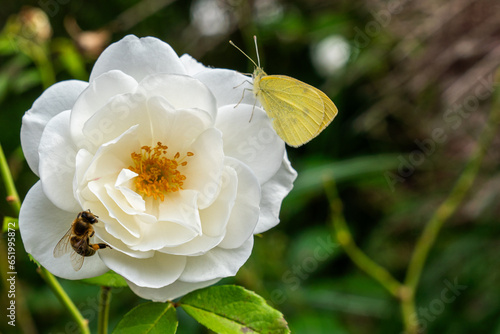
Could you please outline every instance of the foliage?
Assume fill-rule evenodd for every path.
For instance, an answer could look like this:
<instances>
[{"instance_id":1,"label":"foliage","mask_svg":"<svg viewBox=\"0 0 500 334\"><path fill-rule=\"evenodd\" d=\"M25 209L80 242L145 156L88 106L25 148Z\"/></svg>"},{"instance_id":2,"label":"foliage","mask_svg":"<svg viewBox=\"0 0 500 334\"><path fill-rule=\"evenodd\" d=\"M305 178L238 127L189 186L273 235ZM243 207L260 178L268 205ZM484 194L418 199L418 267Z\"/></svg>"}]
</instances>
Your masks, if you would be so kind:
<instances>
[{"instance_id":1,"label":"foliage","mask_svg":"<svg viewBox=\"0 0 500 334\"><path fill-rule=\"evenodd\" d=\"M286 322L281 313L268 306L262 298L254 293L237 286L229 286L215 286L195 291L183 297L179 302L180 306L190 315L208 328L218 333L232 334L233 333L290 333Z\"/></svg>"},{"instance_id":2,"label":"foliage","mask_svg":"<svg viewBox=\"0 0 500 334\"><path fill-rule=\"evenodd\" d=\"M289 158L299 174L293 191L283 204L280 227L256 239L254 254L234 279L223 280L256 292L261 298L242 288L219 286L197 291L175 303L144 303L118 281L113 284L108 327L118 333L141 320L142 332L152 331L163 322L179 333L208 333L206 328L221 331L213 321L223 314L232 326L239 326L233 316L242 312L227 305L216 305L220 291L248 299L258 308L264 307L278 324L280 310L293 333L402 333L398 299L358 268L341 246L343 238L331 238L331 199L339 200L344 221L357 247L399 281L403 281L413 251L426 223L444 201L469 160L492 107L493 73L499 62L493 51L498 49L498 25L493 24L499 8L493 0L464 5L461 1L449 1L438 11L432 1L422 1L417 9L405 1L394 11L381 1L354 3L257 1L253 2L187 1L109 1L104 8L99 1L26 1L5 3L0 18L0 139L21 199L36 180L23 159L19 139L22 115L47 86L56 81L70 79L88 80L88 71L103 47L129 33L155 36L170 43L179 54L188 53L207 65L249 71L252 65L227 43L231 39L252 57L254 34L258 35L261 61L268 74L286 74L320 88L335 101L340 114L320 136L299 149L288 149ZM497 137L478 168L472 188L455 213L443 225L427 257L415 297L420 324L429 333L495 332L500 328L498 295L500 290L495 280L500 274L499 245L498 169L499 153ZM21 238L16 234L17 299L18 327L11 328L2 319L0 331L9 333L66 332L77 328L24 252ZM88 320L91 332L97 331L98 287L61 279L61 286ZM349 58L344 65L330 72L319 66L315 58L320 42L333 35L343 37L349 45ZM224 23L219 33L209 36L203 22L203 6L222 7L220 22ZM0 307L7 307L6 265L1 257L2 291ZM40 5L47 15L33 22L25 5ZM17 217L15 206L0 200L1 217ZM323 180L335 178L338 196L326 196ZM203 312L194 301L207 294L211 297ZM0 189L0 198L7 198L4 185ZM184 314L191 314L204 326Z\"/></svg>"}]
</instances>

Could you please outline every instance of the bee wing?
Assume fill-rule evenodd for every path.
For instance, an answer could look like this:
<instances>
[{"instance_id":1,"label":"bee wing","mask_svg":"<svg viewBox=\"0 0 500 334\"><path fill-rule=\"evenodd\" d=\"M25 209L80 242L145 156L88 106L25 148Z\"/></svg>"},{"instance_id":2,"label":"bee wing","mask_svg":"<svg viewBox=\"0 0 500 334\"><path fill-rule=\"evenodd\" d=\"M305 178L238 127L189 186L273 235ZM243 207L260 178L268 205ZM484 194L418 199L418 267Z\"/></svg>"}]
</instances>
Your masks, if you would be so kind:
<instances>
[{"instance_id":1,"label":"bee wing","mask_svg":"<svg viewBox=\"0 0 500 334\"><path fill-rule=\"evenodd\" d=\"M79 271L81 268L84 262L84 256L81 255L75 252L72 252L70 256L72 266L75 271Z\"/></svg>"},{"instance_id":2,"label":"bee wing","mask_svg":"<svg viewBox=\"0 0 500 334\"><path fill-rule=\"evenodd\" d=\"M73 250L70 243L70 239L72 234L72 228L70 227L69 229L56 245L53 251L53 255L57 258L62 256L67 253L68 253Z\"/></svg>"},{"instance_id":3,"label":"bee wing","mask_svg":"<svg viewBox=\"0 0 500 334\"><path fill-rule=\"evenodd\" d=\"M72 252L70 258L71 258L71 262L74 269L76 271L80 270L83 264L85 256L81 255L89 247L89 238L90 230L84 234L80 240L73 245L74 252Z\"/></svg>"}]
</instances>

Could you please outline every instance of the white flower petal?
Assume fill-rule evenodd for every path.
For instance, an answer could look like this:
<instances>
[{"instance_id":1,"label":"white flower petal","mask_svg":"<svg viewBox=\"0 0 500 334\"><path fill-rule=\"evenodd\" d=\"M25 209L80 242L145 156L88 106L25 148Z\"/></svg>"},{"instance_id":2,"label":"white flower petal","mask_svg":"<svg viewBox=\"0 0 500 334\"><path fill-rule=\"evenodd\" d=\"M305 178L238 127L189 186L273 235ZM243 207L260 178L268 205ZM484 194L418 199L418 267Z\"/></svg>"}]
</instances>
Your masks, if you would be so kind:
<instances>
[{"instance_id":1,"label":"white flower petal","mask_svg":"<svg viewBox=\"0 0 500 334\"><path fill-rule=\"evenodd\" d=\"M217 236L213 237L205 235L196 236L195 238L191 240L174 247L165 247L157 251L169 254L175 255L179 255L196 256L204 254L218 245L224 238L224 234Z\"/></svg>"},{"instance_id":2,"label":"white flower petal","mask_svg":"<svg viewBox=\"0 0 500 334\"><path fill-rule=\"evenodd\" d=\"M149 76L140 82L139 90L149 97L163 97L171 105L176 109L198 109L208 113L215 120L217 112L217 105L216 100L208 87L198 80L188 76L162 73L158 73Z\"/></svg>"},{"instance_id":3,"label":"white flower petal","mask_svg":"<svg viewBox=\"0 0 500 334\"><path fill-rule=\"evenodd\" d=\"M134 191L134 187L132 180L137 174L128 169L124 169L123 168L115 182L114 186L110 183L104 185L107 193L124 212L140 223L152 224L157 222L157 217L146 211L146 202L143 197Z\"/></svg>"},{"instance_id":4,"label":"white flower petal","mask_svg":"<svg viewBox=\"0 0 500 334\"><path fill-rule=\"evenodd\" d=\"M139 142L137 133L140 132L139 126L135 125L124 132L118 137L101 146L95 154L86 171L78 181L80 186L84 186L88 181L94 180L98 180L106 176L111 175L115 180L122 168L128 168L132 163L131 153L140 150L141 143Z\"/></svg>"},{"instance_id":5,"label":"white flower petal","mask_svg":"<svg viewBox=\"0 0 500 334\"><path fill-rule=\"evenodd\" d=\"M215 100L209 89L197 80L183 76L166 74L148 77L140 83L137 92L133 93L117 95L110 99L99 109L95 109L86 122L75 124L76 131L81 131L82 125L84 137L80 142L88 151L93 151L102 144L118 136L124 131L134 125L141 124L141 133L137 136L148 140L143 145L156 145L157 141L164 143L186 142L185 138L189 139L186 146L203 131L213 125L217 112ZM172 144L166 144L173 149Z\"/></svg>"},{"instance_id":6,"label":"white flower petal","mask_svg":"<svg viewBox=\"0 0 500 334\"><path fill-rule=\"evenodd\" d=\"M105 230L103 224L99 223L94 225L94 229L96 233L96 241L105 243L111 246L113 249L132 257L140 259L153 257L155 253L155 250L143 251L139 251L133 250L127 245L120 240L114 237Z\"/></svg>"},{"instance_id":7,"label":"white flower petal","mask_svg":"<svg viewBox=\"0 0 500 334\"><path fill-rule=\"evenodd\" d=\"M30 110L27 111L22 120L21 135L21 142L24 154L28 164L35 174L39 175L38 170L39 159L38 148L43 131L48 121L60 112L71 109L80 94L89 84L85 82L76 80L70 80L57 83L48 88L42 94L33 104Z\"/></svg>"},{"instance_id":8,"label":"white flower petal","mask_svg":"<svg viewBox=\"0 0 500 334\"><path fill-rule=\"evenodd\" d=\"M82 194L80 194L81 190L79 184L84 178L85 173L87 172L88 168L92 162L93 156L91 153L84 149L80 149L77 153L75 159L75 176L73 180L73 187L75 194L75 198L80 199Z\"/></svg>"},{"instance_id":9,"label":"white flower petal","mask_svg":"<svg viewBox=\"0 0 500 334\"><path fill-rule=\"evenodd\" d=\"M102 260L108 267L128 280L139 286L151 288L160 288L170 284L177 280L184 269L186 264L186 257L182 256L169 255L164 253L156 252L153 257L141 259L128 256L116 250L109 250L101 255Z\"/></svg>"},{"instance_id":10,"label":"white flower petal","mask_svg":"<svg viewBox=\"0 0 500 334\"><path fill-rule=\"evenodd\" d=\"M179 281L179 280L167 286L155 289L142 287L135 284L127 280L127 284L128 283L131 290L141 298L147 299L158 302L165 302L177 298L195 290L203 288L214 284L221 280L218 278L213 280L197 283L191 283Z\"/></svg>"},{"instance_id":11,"label":"white flower petal","mask_svg":"<svg viewBox=\"0 0 500 334\"><path fill-rule=\"evenodd\" d=\"M100 75L114 69L120 70L139 81L151 74L158 73L164 73L185 74L185 69L174 50L166 43L156 38L152 37L139 38L132 35L128 35L119 41L107 47L100 56L93 67L90 77L90 82Z\"/></svg>"},{"instance_id":12,"label":"white flower petal","mask_svg":"<svg viewBox=\"0 0 500 334\"><path fill-rule=\"evenodd\" d=\"M224 277L235 275L251 254L254 234L267 230L278 223L281 202L291 189L296 176L286 156L285 145L273 129L271 122L252 92L252 79L234 71L206 67L187 54L179 58L169 45L155 38L128 36L106 49L97 61L91 74L90 83L66 82L49 88L23 117L22 140L29 164L42 179L27 195L20 217L21 233L27 249L56 275L71 278L91 277L111 269L124 277L133 291L145 298L161 301L175 298L199 288L213 284ZM79 211L88 209L99 216L92 243L103 242L112 248L97 251L98 256L87 257L81 271L74 272L68 255L55 259L52 254L55 245L66 232ZM164 183L159 189L165 197L146 196L138 180L156 185L156 173L169 177L169 183L178 182L179 188L164 189ZM154 155L137 157L151 149ZM136 172L132 171L140 164L144 168Z\"/></svg>"},{"instance_id":13,"label":"white flower petal","mask_svg":"<svg viewBox=\"0 0 500 334\"><path fill-rule=\"evenodd\" d=\"M71 133L75 142L85 146L90 145L97 146L103 142L98 140L102 136L100 133L109 133L114 128L117 121L125 119L127 115L129 104L121 104L115 101L112 107L106 115L100 118L100 122L92 127L92 136L87 134L87 138L94 140L87 144L82 132L82 127L94 114L104 106L115 96L135 91L138 85L137 81L124 73L115 70L103 74L91 81L89 85L82 93L77 100L72 109L70 124L71 129Z\"/></svg>"},{"instance_id":14,"label":"white flower petal","mask_svg":"<svg viewBox=\"0 0 500 334\"><path fill-rule=\"evenodd\" d=\"M96 197L99 202L105 207L106 211L99 211L98 214L101 220L107 222L106 227L117 227L117 223L131 235L126 237L122 234L120 234L119 238L123 240L132 238L134 244L141 235L141 229L139 224L136 220L134 216L127 215L109 195L106 190L105 184L110 184L105 180L92 181L88 183L88 188ZM118 235L110 229L110 233L118 237ZM121 228L120 233L124 232ZM110 177L106 178L110 180Z\"/></svg>"},{"instance_id":15,"label":"white flower petal","mask_svg":"<svg viewBox=\"0 0 500 334\"><path fill-rule=\"evenodd\" d=\"M220 192L215 201L211 205L204 209L200 210L200 214L202 223L203 233L205 235L214 237L226 234L226 227L236 199L238 186L238 179L236 171L231 167L225 166L221 182L222 183Z\"/></svg>"},{"instance_id":16,"label":"white flower petal","mask_svg":"<svg viewBox=\"0 0 500 334\"><path fill-rule=\"evenodd\" d=\"M97 255L85 257L83 266L79 271L75 271L72 266L70 260L69 255L57 258L53 257L53 251L56 245L65 234L71 226L73 221L77 217L77 212L69 212L61 210L52 204L43 192L41 182L37 182L30 190L26 196L20 211L19 222L21 235L25 249L30 254L43 266L52 273L57 276L68 279L80 279L94 277L103 274L109 270L100 259Z\"/></svg>"},{"instance_id":17,"label":"white flower petal","mask_svg":"<svg viewBox=\"0 0 500 334\"><path fill-rule=\"evenodd\" d=\"M224 148L224 152L226 156L233 157L247 164L258 178L260 184L267 182L277 171L280 168L285 150L285 145L273 129L270 121L265 112L259 108L254 108L250 105L244 105L240 104L235 110L232 106L227 106L220 108L216 123L216 127L223 132Z\"/></svg>"},{"instance_id":18,"label":"white flower petal","mask_svg":"<svg viewBox=\"0 0 500 334\"><path fill-rule=\"evenodd\" d=\"M39 164L39 170L44 192L53 204L63 210L71 212L76 212L81 211L81 204L75 199L73 189L73 181L75 170L75 166L76 148L71 138L69 131L69 121L70 111L68 110L53 117L47 124L41 138L39 148L40 163Z\"/></svg>"},{"instance_id":19,"label":"white flower petal","mask_svg":"<svg viewBox=\"0 0 500 334\"><path fill-rule=\"evenodd\" d=\"M200 217L197 204L198 194L196 191L190 190L181 190L176 192L166 194L164 200L159 205L159 209L158 220L176 223L185 228L192 230L195 235L201 235L202 231ZM185 241L180 240L174 243L177 245Z\"/></svg>"},{"instance_id":20,"label":"white flower petal","mask_svg":"<svg viewBox=\"0 0 500 334\"><path fill-rule=\"evenodd\" d=\"M154 145L159 141L168 146L168 153L172 158L178 152L184 156L192 143L199 135L208 129L213 127L214 121L211 115L207 112L197 109L188 109L174 110L163 97L154 97L149 99L147 107L152 119L150 128L152 135L151 144Z\"/></svg>"},{"instance_id":21,"label":"white flower petal","mask_svg":"<svg viewBox=\"0 0 500 334\"><path fill-rule=\"evenodd\" d=\"M117 204L124 212L130 215L137 214L141 213L141 214L145 213L146 209L146 205L144 199L138 194L133 190L133 183L132 179L139 175L129 169L125 168L120 171L118 176L114 185L106 184L105 186L108 194Z\"/></svg>"},{"instance_id":22,"label":"white flower petal","mask_svg":"<svg viewBox=\"0 0 500 334\"><path fill-rule=\"evenodd\" d=\"M191 240L196 237L197 234L183 226L172 222L164 221L159 221L154 224L142 224L141 229L142 237L141 242L136 245L130 247L131 249L140 251L157 250L164 248L164 247L175 246L182 244Z\"/></svg>"},{"instance_id":23,"label":"white flower petal","mask_svg":"<svg viewBox=\"0 0 500 334\"><path fill-rule=\"evenodd\" d=\"M203 71L207 69L203 64L199 62L191 56L187 54L183 54L180 58L181 61L185 68L187 73L186 74L190 76L192 76L197 73Z\"/></svg>"},{"instance_id":24,"label":"white flower petal","mask_svg":"<svg viewBox=\"0 0 500 334\"><path fill-rule=\"evenodd\" d=\"M226 69L206 69L195 74L194 77L210 88L217 101L217 105L219 108L226 105L246 104L259 107L260 103L256 99L252 91L253 87L253 79L238 72ZM238 112L237 108L235 108L234 112Z\"/></svg>"},{"instance_id":25,"label":"white flower petal","mask_svg":"<svg viewBox=\"0 0 500 334\"><path fill-rule=\"evenodd\" d=\"M203 234L195 237L194 239L174 247L166 247L158 251L171 254L195 256L203 254L215 247L223 240L226 232L226 227L230 217L236 196L238 181L236 172L233 168L226 166L224 171L222 185L220 193L215 202L207 208L199 211L202 224Z\"/></svg>"},{"instance_id":26,"label":"white flower petal","mask_svg":"<svg viewBox=\"0 0 500 334\"><path fill-rule=\"evenodd\" d=\"M238 177L238 184L236 200L233 206L229 220L226 229L226 234L224 239L219 245L219 247L230 249L240 247L253 233L258 221L260 209L259 205L261 198L261 190L257 178L247 166L236 159L230 158L226 158L226 163L236 170Z\"/></svg>"},{"instance_id":27,"label":"white flower petal","mask_svg":"<svg viewBox=\"0 0 500 334\"><path fill-rule=\"evenodd\" d=\"M225 249L218 247L213 249L201 256L187 257L187 264L179 280L186 282L196 283L223 277L234 276L245 262L246 262L251 254L253 243L253 236L251 236L243 245L235 249Z\"/></svg>"},{"instance_id":28,"label":"white flower petal","mask_svg":"<svg viewBox=\"0 0 500 334\"><path fill-rule=\"evenodd\" d=\"M221 184L222 173L224 169L224 158L222 135L220 131L214 128L210 128L201 134L191 146L188 150L195 154L187 159L188 164L182 169L182 173L187 177L184 182L183 189L192 189L199 191L198 204L198 208L203 209L210 205L216 198L219 193Z\"/></svg>"},{"instance_id":29,"label":"white flower petal","mask_svg":"<svg viewBox=\"0 0 500 334\"><path fill-rule=\"evenodd\" d=\"M285 155L283 159L283 164L276 174L268 181L262 185L262 196L260 206L260 217L257 225L255 229L254 234L262 233L277 225L279 222L279 212L283 199L286 197L293 187L293 183L297 176L297 172L292 168L285 151Z\"/></svg>"},{"instance_id":30,"label":"white flower petal","mask_svg":"<svg viewBox=\"0 0 500 334\"><path fill-rule=\"evenodd\" d=\"M131 233L131 225L133 231L133 225L138 223L134 220L135 216L129 218L122 214L119 218L125 217L124 223L120 222L118 219L111 216L107 208L94 193L95 191L92 186L87 187L89 193L96 198L93 200L89 200L82 203L83 206L99 216L99 221L104 224L98 224L95 228L104 226L105 231L125 244L130 247L140 242L141 238ZM88 198L92 196L85 196Z\"/></svg>"},{"instance_id":31,"label":"white flower petal","mask_svg":"<svg viewBox=\"0 0 500 334\"><path fill-rule=\"evenodd\" d=\"M146 97L140 94L122 94L114 97L102 108L95 113L83 126L84 141L82 143L88 150L94 153L102 145L120 136L130 128L137 127L136 134L137 141L141 145L152 145L151 138L151 126L157 121L157 117L148 109L148 101ZM122 115L116 118L116 122L110 123L110 119L118 113ZM123 105L127 105L127 109L118 106Z\"/></svg>"}]
</instances>

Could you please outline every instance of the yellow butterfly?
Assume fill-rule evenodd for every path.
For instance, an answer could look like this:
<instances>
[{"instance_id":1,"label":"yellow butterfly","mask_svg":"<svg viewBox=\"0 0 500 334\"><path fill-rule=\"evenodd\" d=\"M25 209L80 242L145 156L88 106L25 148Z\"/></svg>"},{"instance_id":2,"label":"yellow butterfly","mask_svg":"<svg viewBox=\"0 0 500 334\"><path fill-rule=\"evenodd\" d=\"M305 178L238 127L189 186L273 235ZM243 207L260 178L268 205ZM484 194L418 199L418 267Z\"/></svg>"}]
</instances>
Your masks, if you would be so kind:
<instances>
[{"instance_id":1,"label":"yellow butterfly","mask_svg":"<svg viewBox=\"0 0 500 334\"><path fill-rule=\"evenodd\" d=\"M255 69L252 75L254 81L253 86L253 93L260 102L270 118L272 122L273 127L278 135L289 145L294 147L298 147L308 142L320 134L331 122L338 112L336 106L326 94L314 87L291 77L283 75L267 75L260 66L260 61L257 44L257 38L254 36L255 45L257 54L257 64L247 55L231 41L229 43L235 47L241 52L255 65Z\"/></svg>"}]
</instances>

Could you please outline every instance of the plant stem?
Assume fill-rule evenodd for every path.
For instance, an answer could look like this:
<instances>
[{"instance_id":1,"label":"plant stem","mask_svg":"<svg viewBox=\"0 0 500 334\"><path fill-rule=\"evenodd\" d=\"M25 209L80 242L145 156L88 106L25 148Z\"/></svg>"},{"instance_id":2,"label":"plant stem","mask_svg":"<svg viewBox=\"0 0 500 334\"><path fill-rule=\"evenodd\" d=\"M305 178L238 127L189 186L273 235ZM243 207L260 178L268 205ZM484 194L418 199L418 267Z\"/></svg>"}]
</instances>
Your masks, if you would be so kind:
<instances>
[{"instance_id":1,"label":"plant stem","mask_svg":"<svg viewBox=\"0 0 500 334\"><path fill-rule=\"evenodd\" d=\"M111 297L111 288L106 286L101 286L100 295L99 307L98 326L98 334L107 334L108 324L109 313L109 309Z\"/></svg>"},{"instance_id":2,"label":"plant stem","mask_svg":"<svg viewBox=\"0 0 500 334\"><path fill-rule=\"evenodd\" d=\"M419 333L419 324L417 315L416 306L413 299L409 298L410 296L411 289L405 287L406 293L401 299L401 305L400 303L401 310L401 314L405 331L404 330L404 334L415 334Z\"/></svg>"},{"instance_id":3,"label":"plant stem","mask_svg":"<svg viewBox=\"0 0 500 334\"><path fill-rule=\"evenodd\" d=\"M90 331L88 327L88 320L84 318L64 290L55 277L43 267L39 267L38 271L41 276L49 286L60 301L67 309L72 317L75 321L80 329L82 334L90 334Z\"/></svg>"},{"instance_id":4,"label":"plant stem","mask_svg":"<svg viewBox=\"0 0 500 334\"><path fill-rule=\"evenodd\" d=\"M366 256L355 244L342 214L342 203L338 196L334 181L330 179L325 181L325 189L330 202L332 214L332 220L336 238L345 250L347 254L356 265L377 281L401 302L401 311L406 334L417 334L419 330L418 316L416 311L415 298L416 291L422 272L425 263L430 250L433 246L444 223L455 213L468 191L472 186L483 160L500 124L500 89L496 89L491 113L485 126L479 137L477 148L470 157L462 173L448 196L427 223L417 243L409 264L404 284L400 283L385 269Z\"/></svg>"},{"instance_id":5,"label":"plant stem","mask_svg":"<svg viewBox=\"0 0 500 334\"><path fill-rule=\"evenodd\" d=\"M0 169L2 176L3 180L5 184L7 195L7 201L16 213L19 214L21 204L10 170L9 166L2 147L0 142Z\"/></svg>"},{"instance_id":6,"label":"plant stem","mask_svg":"<svg viewBox=\"0 0 500 334\"><path fill-rule=\"evenodd\" d=\"M35 323L32 317L26 301L24 290L24 286L16 282L15 293L16 317L23 320L16 323L19 326L20 332L27 334L36 334L37 332ZM8 282L7 279L12 279L16 275L11 273L16 271L9 268L12 264L8 262L7 253L8 255L8 241L10 237L6 239L7 233L0 237L0 259L0 277L2 282ZM9 284L2 284L1 286L2 296L7 296L11 293Z\"/></svg>"},{"instance_id":7,"label":"plant stem","mask_svg":"<svg viewBox=\"0 0 500 334\"><path fill-rule=\"evenodd\" d=\"M384 268L369 258L355 243L349 230L342 212L342 203L338 195L334 181L331 179L326 181L325 182L325 190L330 203L332 214L332 221L335 237L351 259L358 267L381 284L385 289L395 297L399 299L401 294L402 284L397 280Z\"/></svg>"},{"instance_id":8,"label":"plant stem","mask_svg":"<svg viewBox=\"0 0 500 334\"><path fill-rule=\"evenodd\" d=\"M477 147L468 160L464 169L447 198L438 208L434 214L427 223L422 234L418 240L409 265L404 283L409 290L405 298L402 298L402 303L401 308L405 322L409 322L411 317L416 315L415 310L415 295L427 257L431 248L432 248L443 225L457 210L468 191L472 186L483 159L494 137L500 122L500 89L497 88L491 113L485 126L479 137Z\"/></svg>"},{"instance_id":9,"label":"plant stem","mask_svg":"<svg viewBox=\"0 0 500 334\"><path fill-rule=\"evenodd\" d=\"M43 267L39 266L38 271L39 273L55 294L56 296L68 310L80 328L82 334L90 334L88 326L88 321L81 314L54 276ZM3 181L4 181L7 193L7 200L15 211L16 215L19 216L21 204L10 170L1 145L0 143L0 169Z\"/></svg>"}]
</instances>

